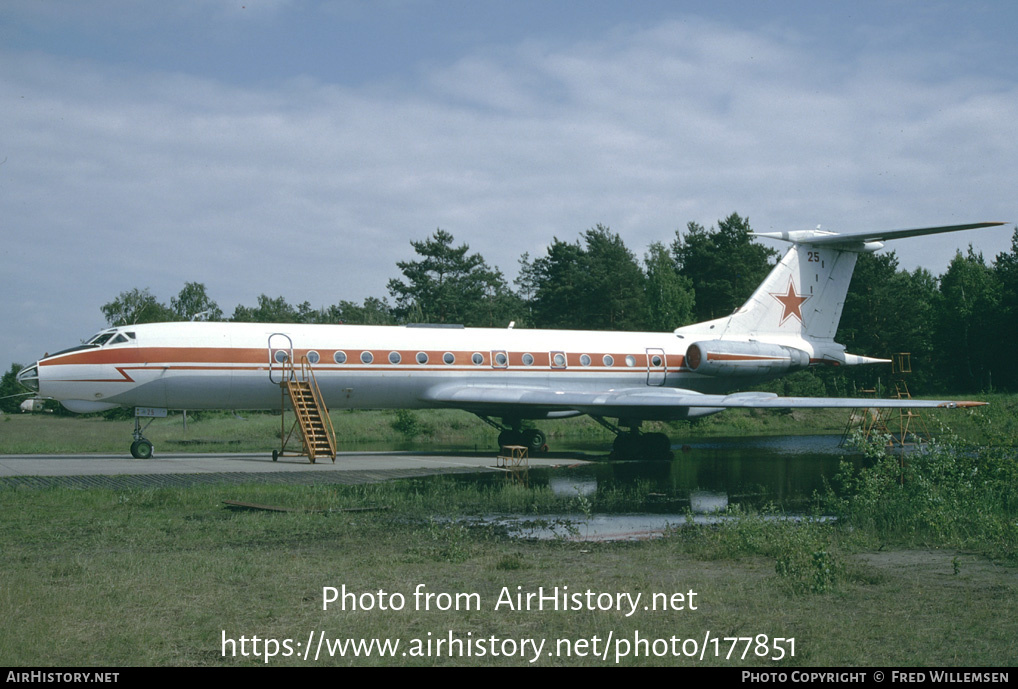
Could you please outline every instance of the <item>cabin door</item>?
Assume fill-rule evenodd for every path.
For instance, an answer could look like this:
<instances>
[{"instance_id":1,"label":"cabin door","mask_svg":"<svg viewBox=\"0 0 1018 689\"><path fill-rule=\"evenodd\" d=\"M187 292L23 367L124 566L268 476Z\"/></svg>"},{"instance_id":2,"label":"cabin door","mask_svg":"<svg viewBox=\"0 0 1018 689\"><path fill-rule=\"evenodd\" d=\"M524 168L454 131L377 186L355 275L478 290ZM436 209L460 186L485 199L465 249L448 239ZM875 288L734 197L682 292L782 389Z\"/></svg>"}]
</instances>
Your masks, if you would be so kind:
<instances>
[{"instance_id":1,"label":"cabin door","mask_svg":"<svg viewBox=\"0 0 1018 689\"><path fill-rule=\"evenodd\" d=\"M272 333L268 339L269 373L270 381L277 384L283 381L287 364L291 364L294 359L292 339L284 333ZM292 364L289 369L292 375Z\"/></svg>"},{"instance_id":2,"label":"cabin door","mask_svg":"<svg viewBox=\"0 0 1018 689\"><path fill-rule=\"evenodd\" d=\"M666 355L663 349L657 348L646 348L647 360L647 384L651 386L663 386L665 382L667 369L667 362Z\"/></svg>"}]
</instances>

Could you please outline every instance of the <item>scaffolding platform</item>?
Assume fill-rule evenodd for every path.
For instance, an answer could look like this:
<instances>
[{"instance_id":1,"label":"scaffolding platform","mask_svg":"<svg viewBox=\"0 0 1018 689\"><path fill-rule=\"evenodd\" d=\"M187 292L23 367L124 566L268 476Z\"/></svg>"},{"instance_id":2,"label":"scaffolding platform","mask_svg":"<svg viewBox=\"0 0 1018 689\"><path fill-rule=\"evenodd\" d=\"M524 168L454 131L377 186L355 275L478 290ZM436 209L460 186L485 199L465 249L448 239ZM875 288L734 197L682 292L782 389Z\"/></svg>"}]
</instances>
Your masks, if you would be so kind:
<instances>
[{"instance_id":1,"label":"scaffolding platform","mask_svg":"<svg viewBox=\"0 0 1018 689\"><path fill-rule=\"evenodd\" d=\"M840 445L844 446L856 430L861 430L864 440L868 440L872 437L888 437L888 446L898 448L915 447L929 442L932 437L924 416L918 409L862 407L852 410L841 439ZM910 353L894 353L892 357L892 377L895 389L894 398L899 400L912 399L905 377L912 372L910 358ZM862 391L876 396L876 389Z\"/></svg>"}]
</instances>

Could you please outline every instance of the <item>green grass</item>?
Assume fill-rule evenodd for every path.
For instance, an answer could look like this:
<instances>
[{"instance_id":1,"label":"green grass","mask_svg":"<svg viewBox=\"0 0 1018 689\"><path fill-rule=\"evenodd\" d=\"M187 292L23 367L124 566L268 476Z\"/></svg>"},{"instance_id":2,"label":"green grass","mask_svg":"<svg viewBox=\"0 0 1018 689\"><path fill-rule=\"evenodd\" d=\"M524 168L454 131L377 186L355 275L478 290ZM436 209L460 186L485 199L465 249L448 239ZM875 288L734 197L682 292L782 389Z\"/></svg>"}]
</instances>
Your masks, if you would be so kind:
<instances>
[{"instance_id":1,"label":"green grass","mask_svg":"<svg viewBox=\"0 0 1018 689\"><path fill-rule=\"evenodd\" d=\"M469 413L453 410L424 410L416 411L340 411L331 413L341 450L389 450L412 449L457 450L490 449L496 445L497 431ZM127 454L134 421L46 414L15 414L0 416L0 454L70 453L91 452ZM265 452L279 446L281 416L265 413L191 412L186 427L179 413L153 421L144 433L160 451L218 452L238 451ZM849 417L847 410L823 409L819 410L730 410L692 422L645 422L643 430L666 432L674 443L696 438L744 435L781 435L843 432ZM992 405L974 411L948 410L925 413L933 430L939 433L944 426L965 437L975 438L986 432L988 426L1014 433L1018 417L1018 395L987 396ZM611 448L612 434L587 417L538 422L553 450Z\"/></svg>"},{"instance_id":2,"label":"green grass","mask_svg":"<svg viewBox=\"0 0 1018 689\"><path fill-rule=\"evenodd\" d=\"M1013 621L1018 613L1018 579L1014 570L967 550L923 548L871 549L867 536L832 523L778 521L747 513L720 526L682 528L657 541L626 543L535 542L510 539L499 528L470 525L457 517L497 513L519 514L570 511L580 520L585 513L572 501L508 482L481 485L441 478L359 486L244 486L122 491L57 489L0 491L5 528L0 533L0 665L126 666L131 665L264 665L264 658L222 657L222 637L305 640L312 629L333 638L448 638L477 638L602 639L703 639L706 631L720 637L795 637L795 656L776 662L750 655L743 660L625 657L620 665L752 665L771 668L856 665L1012 665L1018 651ZM697 610L638 611L631 616L609 611L515 611L493 608L505 586L512 594L557 586L582 591L652 595L696 592ZM328 665L528 665L521 658L434 656L421 658L320 659ZM377 600L379 591L406 597L405 611L323 609L323 590L342 587ZM412 596L419 584L431 593L474 593L482 603L479 610L415 610ZM222 504L227 499L298 508L294 512L235 511ZM614 665L593 656L543 657L539 665ZM270 665L308 665L297 657L275 657ZM601 496L593 496L590 511L602 511ZM385 506L383 511L359 512L342 509ZM637 506L644 497L636 492L624 498Z\"/></svg>"},{"instance_id":3,"label":"green grass","mask_svg":"<svg viewBox=\"0 0 1018 689\"><path fill-rule=\"evenodd\" d=\"M615 640L726 637L795 637L795 655L776 662L749 654L745 659L625 657L619 665L751 665L779 669L797 666L1011 666L1018 655L1014 621L1018 616L1018 481L1014 397L1001 397L977 413L943 412L966 441L946 438L944 448L900 462L870 446L871 460L863 469L846 467L817 506L838 515L837 522L787 522L762 514L733 512L718 526L681 528L656 541L629 543L536 542L514 539L498 528L459 519L478 515L571 513L580 525L589 514L645 508L648 487L599 492L581 502L510 482L471 483L445 478L356 486L246 485L134 490L0 489L0 666L264 665L264 658L222 656L222 637L306 640L311 630L335 638L436 639L440 637L566 640ZM0 418L0 452L65 451L123 452L131 422L45 416ZM494 431L465 414L420 412L411 423L392 412L336 413L343 433L364 443L405 444L408 427L417 445L493 441ZM503 586L512 593L567 586L573 592L697 594L698 610L616 612L494 610ZM206 438L210 449L263 449L276 443L280 418L253 414L245 420L213 414L190 421L185 435L180 418L161 420L149 432L159 447ZM403 594L411 606L417 585L435 593L477 593L480 610L322 610L323 589L344 586L353 592ZM467 657L425 656L320 659L327 665L526 665L524 658ZM808 426L811 433L824 422L748 412L721 423L676 425L669 433L731 433L734 427ZM608 435L587 421L556 422L562 443ZM544 656L539 665L614 665L595 656ZM229 509L225 499L296 508L284 513ZM269 665L307 665L295 656L276 656Z\"/></svg>"},{"instance_id":4,"label":"green grass","mask_svg":"<svg viewBox=\"0 0 1018 689\"><path fill-rule=\"evenodd\" d=\"M974 446L950 437L926 447L924 451L905 454L888 453L880 439L862 444L870 459L861 469L844 462L833 480L825 504L844 522L857 528L875 542L928 547L952 547L974 550L1002 561L1018 563L1018 467L1014 436Z\"/></svg>"}]
</instances>

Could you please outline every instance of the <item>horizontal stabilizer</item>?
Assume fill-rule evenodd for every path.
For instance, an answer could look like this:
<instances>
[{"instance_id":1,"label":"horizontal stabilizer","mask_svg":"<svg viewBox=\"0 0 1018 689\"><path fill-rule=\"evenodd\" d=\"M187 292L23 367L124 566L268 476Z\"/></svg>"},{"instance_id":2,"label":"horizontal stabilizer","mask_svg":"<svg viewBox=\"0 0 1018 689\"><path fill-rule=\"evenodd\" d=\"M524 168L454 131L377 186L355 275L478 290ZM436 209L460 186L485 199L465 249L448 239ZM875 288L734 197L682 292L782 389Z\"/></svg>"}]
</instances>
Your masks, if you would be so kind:
<instances>
[{"instance_id":1,"label":"horizontal stabilizer","mask_svg":"<svg viewBox=\"0 0 1018 689\"><path fill-rule=\"evenodd\" d=\"M851 234L841 234L819 229L778 232L766 232L752 233L752 236L781 240L796 243L803 243L821 246L825 245L836 246L857 246L897 239L943 233L999 226L1007 224L1003 222L982 222L968 224L918 228L914 228Z\"/></svg>"}]
</instances>

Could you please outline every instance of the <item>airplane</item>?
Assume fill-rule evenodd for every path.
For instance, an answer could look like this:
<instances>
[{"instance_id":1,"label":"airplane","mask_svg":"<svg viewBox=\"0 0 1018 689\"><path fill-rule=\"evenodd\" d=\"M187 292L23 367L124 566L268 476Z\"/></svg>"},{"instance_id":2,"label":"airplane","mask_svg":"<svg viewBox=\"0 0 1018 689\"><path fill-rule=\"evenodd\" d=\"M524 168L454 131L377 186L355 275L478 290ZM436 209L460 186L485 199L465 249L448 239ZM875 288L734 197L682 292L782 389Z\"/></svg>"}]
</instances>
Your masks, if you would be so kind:
<instances>
[{"instance_id":1,"label":"airplane","mask_svg":"<svg viewBox=\"0 0 1018 689\"><path fill-rule=\"evenodd\" d=\"M122 326L105 329L81 345L46 356L17 374L19 382L43 397L57 400L74 413L96 412L123 406L137 407L132 453L137 458L151 457L154 447L141 433L139 415L175 409L279 410L283 404L279 386L285 363L307 358L329 409L367 409L456 408L473 413L499 429L499 446L523 444L532 451L546 448L544 432L523 426L524 421L587 415L615 433L613 457L671 457L670 442L665 434L640 432L642 421L692 419L734 408L958 408L984 403L940 400L781 397L772 393L741 390L811 366L889 363L884 359L851 354L834 339L858 253L878 251L887 240L1004 225L996 221L854 234L815 230L752 233L756 236L789 242L791 247L746 302L731 315L667 332L607 332L424 325L384 326L210 322L178 322Z\"/></svg>"}]
</instances>

